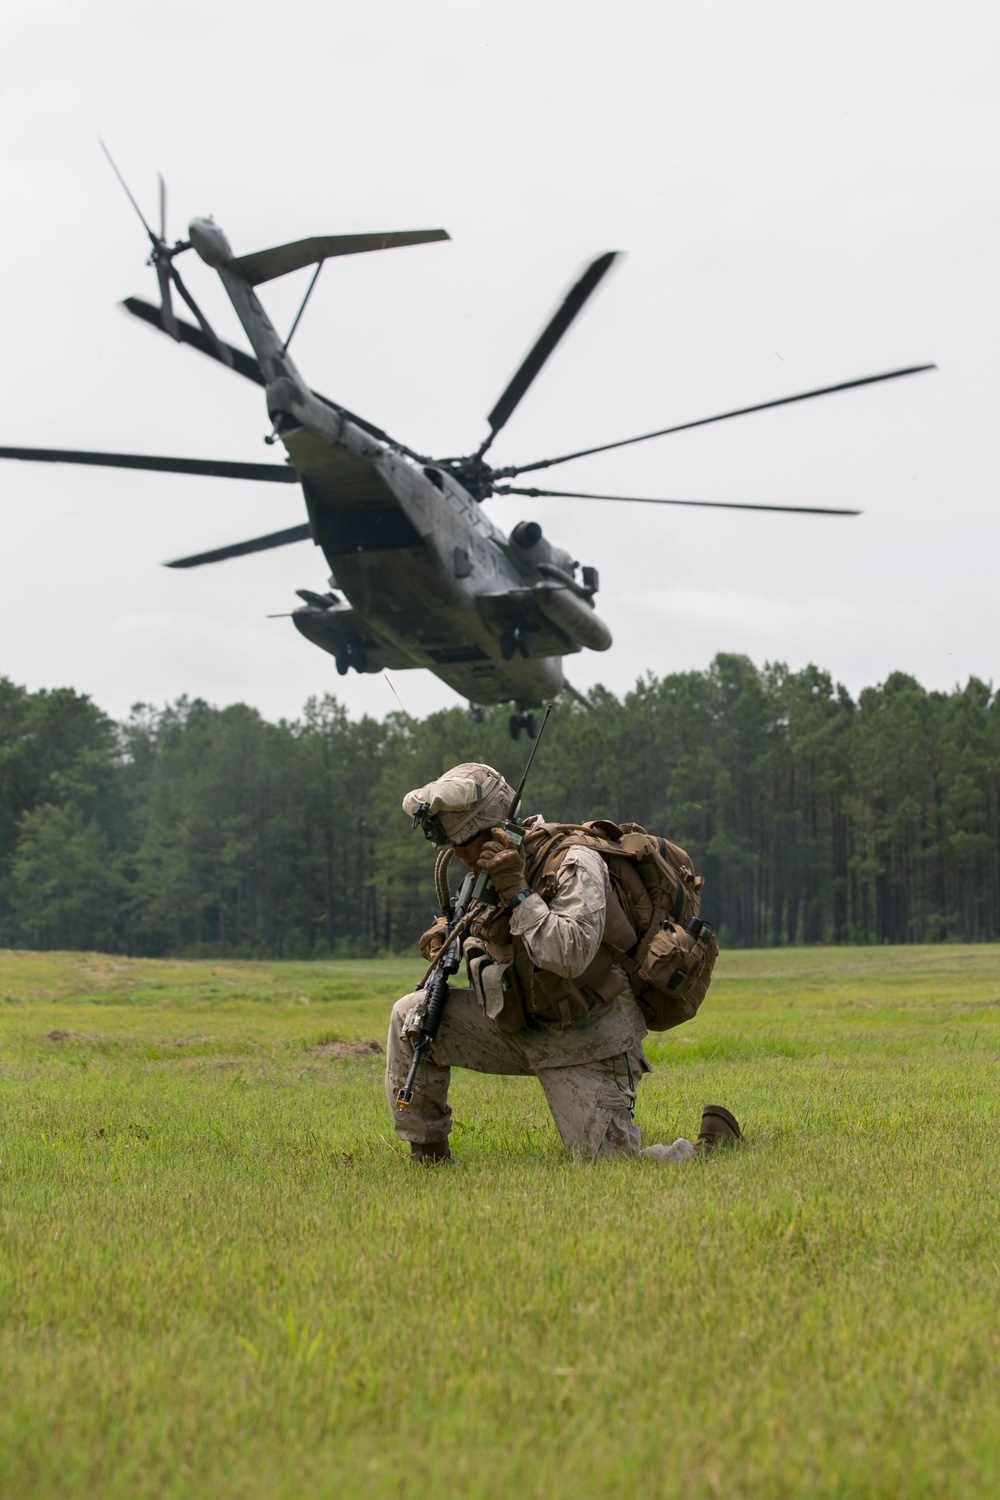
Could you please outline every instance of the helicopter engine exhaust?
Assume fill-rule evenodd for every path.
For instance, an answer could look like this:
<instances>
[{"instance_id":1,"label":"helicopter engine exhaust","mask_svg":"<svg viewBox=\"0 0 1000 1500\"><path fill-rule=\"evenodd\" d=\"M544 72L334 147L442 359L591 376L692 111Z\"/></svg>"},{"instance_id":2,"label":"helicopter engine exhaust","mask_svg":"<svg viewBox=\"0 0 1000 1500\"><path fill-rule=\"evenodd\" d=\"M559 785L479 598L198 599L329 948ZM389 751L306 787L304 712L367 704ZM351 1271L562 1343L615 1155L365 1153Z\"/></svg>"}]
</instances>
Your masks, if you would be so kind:
<instances>
[{"instance_id":1,"label":"helicopter engine exhaust","mask_svg":"<svg viewBox=\"0 0 1000 1500\"><path fill-rule=\"evenodd\" d=\"M537 521L523 521L518 523L511 533L511 538L522 550L532 550L542 538L542 529Z\"/></svg>"},{"instance_id":2,"label":"helicopter engine exhaust","mask_svg":"<svg viewBox=\"0 0 1000 1500\"><path fill-rule=\"evenodd\" d=\"M571 560L564 553L557 558L550 543L543 535L542 528L536 520L520 521L510 533L510 538L515 564L521 570L526 567L529 572L540 563L553 563L560 562L564 565Z\"/></svg>"},{"instance_id":3,"label":"helicopter engine exhaust","mask_svg":"<svg viewBox=\"0 0 1000 1500\"><path fill-rule=\"evenodd\" d=\"M607 650L612 645L612 637L607 625L596 615L590 596L591 590L579 587L572 575L576 565L568 554L552 546L544 536L538 521L519 522L510 535L518 562L525 564L531 573L543 575L543 581L534 583L533 590L538 609L578 646L597 651Z\"/></svg>"}]
</instances>

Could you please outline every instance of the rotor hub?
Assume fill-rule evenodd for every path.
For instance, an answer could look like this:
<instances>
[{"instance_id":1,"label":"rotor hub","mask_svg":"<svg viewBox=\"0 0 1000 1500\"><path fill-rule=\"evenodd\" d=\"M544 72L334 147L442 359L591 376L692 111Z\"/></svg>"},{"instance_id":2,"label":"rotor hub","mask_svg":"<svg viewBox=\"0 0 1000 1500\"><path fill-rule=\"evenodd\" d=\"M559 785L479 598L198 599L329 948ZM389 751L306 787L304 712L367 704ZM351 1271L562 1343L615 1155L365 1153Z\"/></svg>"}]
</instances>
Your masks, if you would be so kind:
<instances>
[{"instance_id":1,"label":"rotor hub","mask_svg":"<svg viewBox=\"0 0 1000 1500\"><path fill-rule=\"evenodd\" d=\"M464 458L444 461L441 465L478 502L482 502L494 492L494 470L480 458L475 455Z\"/></svg>"}]
</instances>

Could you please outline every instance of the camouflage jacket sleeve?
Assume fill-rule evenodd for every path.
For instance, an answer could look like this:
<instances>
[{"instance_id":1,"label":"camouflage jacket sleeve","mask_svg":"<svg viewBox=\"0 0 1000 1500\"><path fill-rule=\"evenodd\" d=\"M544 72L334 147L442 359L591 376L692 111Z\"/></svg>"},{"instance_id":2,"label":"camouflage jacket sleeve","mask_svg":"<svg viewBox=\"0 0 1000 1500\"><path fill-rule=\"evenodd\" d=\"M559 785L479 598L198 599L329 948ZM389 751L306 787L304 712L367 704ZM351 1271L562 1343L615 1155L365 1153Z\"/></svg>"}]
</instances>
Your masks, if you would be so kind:
<instances>
[{"instance_id":1,"label":"camouflage jacket sleeve","mask_svg":"<svg viewBox=\"0 0 1000 1500\"><path fill-rule=\"evenodd\" d=\"M515 908L510 921L510 932L522 939L532 962L540 968L571 978L583 973L596 956L604 930L610 882L604 862L595 851L579 846L569 851L559 867L555 893L548 904L539 894L533 894Z\"/></svg>"}]
</instances>

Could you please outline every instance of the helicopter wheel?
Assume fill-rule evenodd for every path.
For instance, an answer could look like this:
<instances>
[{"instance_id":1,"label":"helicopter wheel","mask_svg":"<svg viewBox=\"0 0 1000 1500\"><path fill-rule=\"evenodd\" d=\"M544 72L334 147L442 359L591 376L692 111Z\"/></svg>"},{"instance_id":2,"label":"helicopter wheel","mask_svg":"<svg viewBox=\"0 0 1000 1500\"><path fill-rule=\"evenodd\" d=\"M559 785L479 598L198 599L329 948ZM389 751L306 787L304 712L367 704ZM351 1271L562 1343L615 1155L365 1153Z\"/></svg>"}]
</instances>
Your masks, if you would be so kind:
<instances>
[{"instance_id":1,"label":"helicopter wheel","mask_svg":"<svg viewBox=\"0 0 1000 1500\"><path fill-rule=\"evenodd\" d=\"M346 643L335 654L335 662L338 675L345 676L352 666L359 674L367 671L367 657L363 646L350 643Z\"/></svg>"},{"instance_id":2,"label":"helicopter wheel","mask_svg":"<svg viewBox=\"0 0 1000 1500\"><path fill-rule=\"evenodd\" d=\"M520 738L522 730L526 731L530 739L536 739L538 734L538 724L534 712L518 712L509 717L509 732L512 739L516 741Z\"/></svg>"},{"instance_id":3,"label":"helicopter wheel","mask_svg":"<svg viewBox=\"0 0 1000 1500\"><path fill-rule=\"evenodd\" d=\"M511 660L518 651L525 660L531 656L531 637L529 631L518 626L507 628L500 637L500 648L503 659L507 661Z\"/></svg>"}]
</instances>

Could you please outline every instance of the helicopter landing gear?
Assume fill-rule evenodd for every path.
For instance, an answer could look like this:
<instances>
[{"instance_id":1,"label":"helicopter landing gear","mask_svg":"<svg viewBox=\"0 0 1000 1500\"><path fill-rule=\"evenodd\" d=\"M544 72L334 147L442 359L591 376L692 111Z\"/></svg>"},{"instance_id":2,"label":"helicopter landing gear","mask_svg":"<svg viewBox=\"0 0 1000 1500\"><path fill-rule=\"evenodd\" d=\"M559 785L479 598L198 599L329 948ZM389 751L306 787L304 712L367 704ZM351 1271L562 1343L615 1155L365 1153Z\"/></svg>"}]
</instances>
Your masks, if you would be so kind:
<instances>
[{"instance_id":1,"label":"helicopter landing gear","mask_svg":"<svg viewBox=\"0 0 1000 1500\"><path fill-rule=\"evenodd\" d=\"M353 643L346 643L335 652L335 661L336 669L339 675L345 676L352 666L359 674L367 671L367 657L363 646Z\"/></svg>"},{"instance_id":2,"label":"helicopter landing gear","mask_svg":"<svg viewBox=\"0 0 1000 1500\"><path fill-rule=\"evenodd\" d=\"M538 736L538 726L535 714L529 711L512 714L509 719L509 731L511 738L515 741L519 740L522 730L526 731L529 738L533 740Z\"/></svg>"},{"instance_id":3,"label":"helicopter landing gear","mask_svg":"<svg viewBox=\"0 0 1000 1500\"><path fill-rule=\"evenodd\" d=\"M518 626L513 626L504 631L500 638L500 648L503 659L507 661L511 660L517 651L525 660L531 656L531 640L529 632L525 628Z\"/></svg>"}]
</instances>

